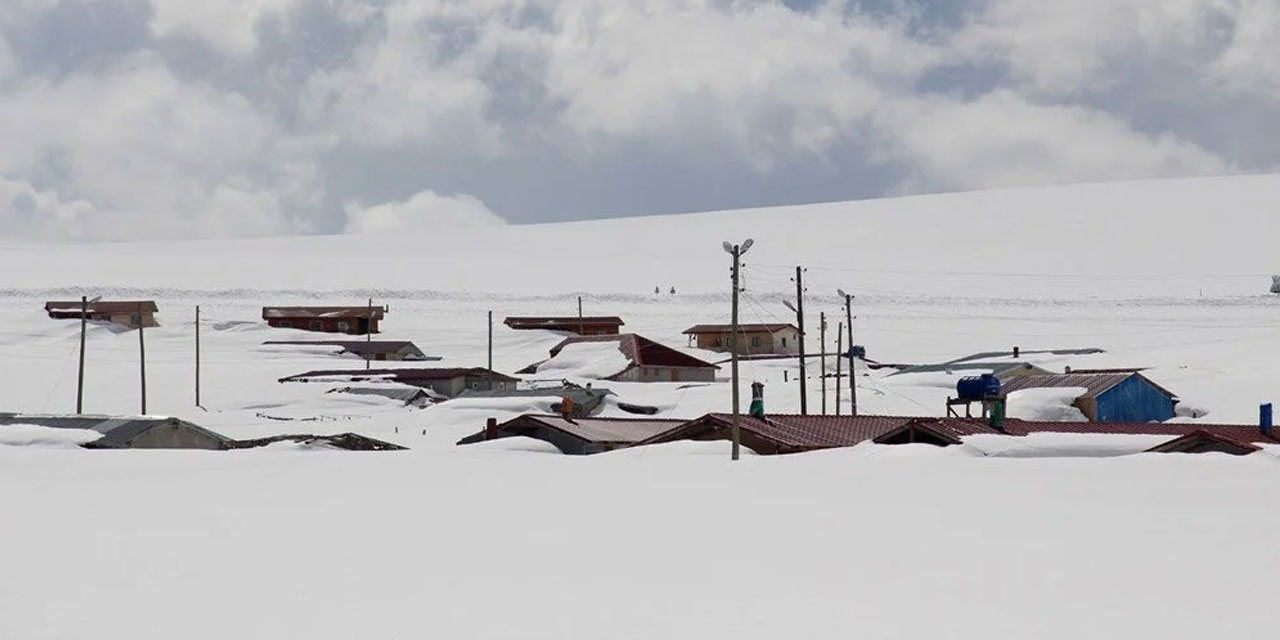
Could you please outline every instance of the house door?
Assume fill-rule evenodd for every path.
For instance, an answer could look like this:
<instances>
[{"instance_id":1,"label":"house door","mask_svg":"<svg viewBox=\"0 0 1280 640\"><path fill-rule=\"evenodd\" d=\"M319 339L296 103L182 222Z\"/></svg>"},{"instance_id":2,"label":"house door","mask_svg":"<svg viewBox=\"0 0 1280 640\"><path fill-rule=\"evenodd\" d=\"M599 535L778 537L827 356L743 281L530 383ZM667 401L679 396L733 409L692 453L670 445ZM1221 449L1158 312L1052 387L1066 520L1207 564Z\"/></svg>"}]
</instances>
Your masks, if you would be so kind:
<instances>
[{"instance_id":1,"label":"house door","mask_svg":"<svg viewBox=\"0 0 1280 640\"><path fill-rule=\"evenodd\" d=\"M358 320L357 328L358 326L357 333L362 334L367 334L369 331L369 319L365 318L362 318Z\"/></svg>"}]
</instances>

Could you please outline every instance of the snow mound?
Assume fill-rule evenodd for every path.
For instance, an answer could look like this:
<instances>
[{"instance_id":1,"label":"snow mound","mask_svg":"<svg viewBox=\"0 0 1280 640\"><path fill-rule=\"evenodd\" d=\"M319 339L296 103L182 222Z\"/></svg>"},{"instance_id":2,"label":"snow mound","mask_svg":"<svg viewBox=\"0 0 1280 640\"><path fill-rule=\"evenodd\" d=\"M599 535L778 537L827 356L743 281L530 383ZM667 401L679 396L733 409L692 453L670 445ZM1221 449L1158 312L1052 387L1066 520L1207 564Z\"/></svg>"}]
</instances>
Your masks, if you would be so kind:
<instances>
[{"instance_id":1,"label":"snow mound","mask_svg":"<svg viewBox=\"0 0 1280 640\"><path fill-rule=\"evenodd\" d=\"M1006 406L1006 417L1033 421L1088 422L1086 416L1073 405L1075 399L1086 392L1084 388L1065 387L1061 388L1027 389L1010 392Z\"/></svg>"},{"instance_id":2,"label":"snow mound","mask_svg":"<svg viewBox=\"0 0 1280 640\"><path fill-rule=\"evenodd\" d=\"M102 434L92 430L55 428L33 425L10 425L0 427L0 445L9 446L20 446L67 449L78 449L80 445L98 440Z\"/></svg>"},{"instance_id":3,"label":"snow mound","mask_svg":"<svg viewBox=\"0 0 1280 640\"><path fill-rule=\"evenodd\" d=\"M582 342L565 345L553 358L539 365L536 373L540 376L572 377L590 379L605 379L620 373L630 366L630 361L620 350L618 342L606 341L604 342Z\"/></svg>"}]
</instances>

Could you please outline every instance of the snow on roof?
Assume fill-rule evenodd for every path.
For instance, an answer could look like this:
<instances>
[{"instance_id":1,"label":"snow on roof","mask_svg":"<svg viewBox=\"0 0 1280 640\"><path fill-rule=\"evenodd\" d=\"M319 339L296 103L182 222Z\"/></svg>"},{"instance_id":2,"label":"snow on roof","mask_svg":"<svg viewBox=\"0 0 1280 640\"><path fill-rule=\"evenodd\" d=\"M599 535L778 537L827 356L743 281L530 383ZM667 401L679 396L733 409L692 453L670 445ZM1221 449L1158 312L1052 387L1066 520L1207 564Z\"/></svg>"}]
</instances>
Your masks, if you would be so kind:
<instances>
[{"instance_id":1,"label":"snow on roof","mask_svg":"<svg viewBox=\"0 0 1280 640\"><path fill-rule=\"evenodd\" d=\"M739 324L738 326L740 333L757 333L761 332L774 333L787 330L799 331L795 324L785 323ZM698 324L685 330L683 334L688 335L722 333L732 333L732 324Z\"/></svg>"},{"instance_id":2,"label":"snow on roof","mask_svg":"<svg viewBox=\"0 0 1280 640\"><path fill-rule=\"evenodd\" d=\"M372 307L366 306L286 306L272 307L263 307L262 314L263 319L297 319L330 318L363 318L382 319L386 311L385 307L377 306Z\"/></svg>"}]
</instances>

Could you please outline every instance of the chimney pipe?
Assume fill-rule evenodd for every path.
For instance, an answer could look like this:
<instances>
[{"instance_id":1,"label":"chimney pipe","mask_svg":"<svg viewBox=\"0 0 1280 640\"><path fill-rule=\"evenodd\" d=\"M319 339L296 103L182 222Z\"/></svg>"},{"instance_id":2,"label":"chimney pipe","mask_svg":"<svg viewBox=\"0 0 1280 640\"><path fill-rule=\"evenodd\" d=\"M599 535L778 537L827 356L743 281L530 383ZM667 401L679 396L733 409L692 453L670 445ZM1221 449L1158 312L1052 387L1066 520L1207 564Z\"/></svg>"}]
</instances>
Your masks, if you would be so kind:
<instances>
[{"instance_id":1,"label":"chimney pipe","mask_svg":"<svg viewBox=\"0 0 1280 640\"><path fill-rule=\"evenodd\" d=\"M492 417L487 419L485 429L484 440L492 440L497 438L498 432L498 423L497 419Z\"/></svg>"},{"instance_id":2,"label":"chimney pipe","mask_svg":"<svg viewBox=\"0 0 1280 640\"><path fill-rule=\"evenodd\" d=\"M1020 357L1020 347L1018 346L1014 346L1013 349L1013 358L1016 358L1015 359Z\"/></svg>"},{"instance_id":3,"label":"chimney pipe","mask_svg":"<svg viewBox=\"0 0 1280 640\"><path fill-rule=\"evenodd\" d=\"M1260 431L1262 435L1270 437L1272 435L1273 421L1273 407L1272 403L1260 404L1260 417L1259 421Z\"/></svg>"},{"instance_id":4,"label":"chimney pipe","mask_svg":"<svg viewBox=\"0 0 1280 640\"><path fill-rule=\"evenodd\" d=\"M749 409L749 415L759 419L765 419L764 403L763 394L764 384L759 382L753 382L751 386L752 392L752 398Z\"/></svg>"}]
</instances>

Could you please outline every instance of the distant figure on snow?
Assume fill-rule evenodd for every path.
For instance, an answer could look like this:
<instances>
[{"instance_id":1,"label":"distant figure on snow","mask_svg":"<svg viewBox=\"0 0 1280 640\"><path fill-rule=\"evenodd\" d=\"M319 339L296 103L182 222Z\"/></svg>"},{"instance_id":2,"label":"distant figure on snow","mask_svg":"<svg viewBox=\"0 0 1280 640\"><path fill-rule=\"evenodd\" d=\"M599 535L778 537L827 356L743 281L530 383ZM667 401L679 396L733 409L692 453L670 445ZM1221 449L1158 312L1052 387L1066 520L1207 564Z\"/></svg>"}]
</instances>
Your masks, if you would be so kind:
<instances>
[{"instance_id":1,"label":"distant figure on snow","mask_svg":"<svg viewBox=\"0 0 1280 640\"><path fill-rule=\"evenodd\" d=\"M670 295L674 295L676 294L676 290L674 286L672 286L670 290Z\"/></svg>"}]
</instances>

